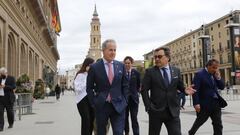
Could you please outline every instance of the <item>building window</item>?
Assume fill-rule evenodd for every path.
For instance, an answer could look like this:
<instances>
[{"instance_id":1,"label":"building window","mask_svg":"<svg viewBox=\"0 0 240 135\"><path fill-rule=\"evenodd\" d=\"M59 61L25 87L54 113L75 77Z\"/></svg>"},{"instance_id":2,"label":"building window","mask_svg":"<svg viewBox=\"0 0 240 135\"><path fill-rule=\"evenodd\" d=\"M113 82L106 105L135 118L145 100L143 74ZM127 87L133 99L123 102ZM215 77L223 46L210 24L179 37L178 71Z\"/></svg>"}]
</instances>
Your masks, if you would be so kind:
<instances>
[{"instance_id":1,"label":"building window","mask_svg":"<svg viewBox=\"0 0 240 135\"><path fill-rule=\"evenodd\" d=\"M220 22L218 25L218 28L220 28Z\"/></svg>"},{"instance_id":2,"label":"building window","mask_svg":"<svg viewBox=\"0 0 240 135\"><path fill-rule=\"evenodd\" d=\"M211 27L211 31L213 31L213 27Z\"/></svg>"},{"instance_id":3,"label":"building window","mask_svg":"<svg viewBox=\"0 0 240 135\"><path fill-rule=\"evenodd\" d=\"M230 23L229 22L229 20L226 20L226 24Z\"/></svg>"},{"instance_id":4,"label":"building window","mask_svg":"<svg viewBox=\"0 0 240 135\"><path fill-rule=\"evenodd\" d=\"M193 42L193 47L195 47L195 42Z\"/></svg>"},{"instance_id":5,"label":"building window","mask_svg":"<svg viewBox=\"0 0 240 135\"><path fill-rule=\"evenodd\" d=\"M193 39L195 39L195 35L193 35Z\"/></svg>"},{"instance_id":6,"label":"building window","mask_svg":"<svg viewBox=\"0 0 240 135\"><path fill-rule=\"evenodd\" d=\"M227 40L227 49L230 49L230 40Z\"/></svg>"},{"instance_id":7,"label":"building window","mask_svg":"<svg viewBox=\"0 0 240 135\"><path fill-rule=\"evenodd\" d=\"M222 55L219 55L220 63L221 64L223 64L223 59Z\"/></svg>"},{"instance_id":8,"label":"building window","mask_svg":"<svg viewBox=\"0 0 240 135\"><path fill-rule=\"evenodd\" d=\"M222 49L222 45L220 41L219 43L219 49L221 52Z\"/></svg>"},{"instance_id":9,"label":"building window","mask_svg":"<svg viewBox=\"0 0 240 135\"><path fill-rule=\"evenodd\" d=\"M96 42L96 38L94 36L93 41L94 39L93 43L95 44Z\"/></svg>"},{"instance_id":10,"label":"building window","mask_svg":"<svg viewBox=\"0 0 240 135\"><path fill-rule=\"evenodd\" d=\"M196 68L196 61L194 61L194 68Z\"/></svg>"},{"instance_id":11,"label":"building window","mask_svg":"<svg viewBox=\"0 0 240 135\"><path fill-rule=\"evenodd\" d=\"M227 29L227 35L229 35L229 29Z\"/></svg>"},{"instance_id":12,"label":"building window","mask_svg":"<svg viewBox=\"0 0 240 135\"><path fill-rule=\"evenodd\" d=\"M211 36L211 40L214 41L214 38L212 34Z\"/></svg>"},{"instance_id":13,"label":"building window","mask_svg":"<svg viewBox=\"0 0 240 135\"><path fill-rule=\"evenodd\" d=\"M202 67L202 62L203 61L199 60L200 64L200 67Z\"/></svg>"},{"instance_id":14,"label":"building window","mask_svg":"<svg viewBox=\"0 0 240 135\"><path fill-rule=\"evenodd\" d=\"M219 38L221 38L221 32L218 33Z\"/></svg>"},{"instance_id":15,"label":"building window","mask_svg":"<svg viewBox=\"0 0 240 135\"><path fill-rule=\"evenodd\" d=\"M231 63L231 55L232 54L228 53L228 63Z\"/></svg>"}]
</instances>

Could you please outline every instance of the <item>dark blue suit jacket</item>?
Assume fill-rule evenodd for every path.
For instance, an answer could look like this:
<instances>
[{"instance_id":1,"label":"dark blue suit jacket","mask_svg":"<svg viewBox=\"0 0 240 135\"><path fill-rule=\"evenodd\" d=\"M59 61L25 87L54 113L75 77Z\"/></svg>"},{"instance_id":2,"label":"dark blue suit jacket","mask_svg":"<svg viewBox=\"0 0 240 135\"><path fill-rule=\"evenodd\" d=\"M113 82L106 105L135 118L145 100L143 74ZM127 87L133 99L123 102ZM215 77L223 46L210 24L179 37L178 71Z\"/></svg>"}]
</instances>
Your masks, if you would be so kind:
<instances>
[{"instance_id":1,"label":"dark blue suit jacket","mask_svg":"<svg viewBox=\"0 0 240 135\"><path fill-rule=\"evenodd\" d=\"M87 92L90 102L93 107L97 109L101 109L105 103L109 92L110 92L111 96L111 102L118 113L122 113L125 109L127 105L128 89L128 84L127 79L124 73L126 72L123 64L119 62L114 60L113 62L114 72L114 76L112 84L110 84L108 79L103 60L101 60L91 65L91 66L88 72L87 83Z\"/></svg>"},{"instance_id":2,"label":"dark blue suit jacket","mask_svg":"<svg viewBox=\"0 0 240 135\"><path fill-rule=\"evenodd\" d=\"M224 83L222 79L221 80L217 80L215 77L208 73L206 69L204 68L196 73L193 80L194 88L195 90L196 88L197 92L193 94L193 105L200 104L200 106L204 108L208 108L211 107L211 102L214 97L218 93L218 89L224 90Z\"/></svg>"},{"instance_id":3,"label":"dark blue suit jacket","mask_svg":"<svg viewBox=\"0 0 240 135\"><path fill-rule=\"evenodd\" d=\"M131 75L128 81L129 83L129 95L134 101L134 102L138 104L139 102L139 98L140 82L140 74L136 69L132 69L130 75Z\"/></svg>"},{"instance_id":4,"label":"dark blue suit jacket","mask_svg":"<svg viewBox=\"0 0 240 135\"><path fill-rule=\"evenodd\" d=\"M14 77L7 75L6 82L5 80L4 94L5 100L6 98L9 102L9 103L13 104L15 101L15 97L14 90L16 87L16 82ZM0 77L0 82L1 84L2 80Z\"/></svg>"}]
</instances>

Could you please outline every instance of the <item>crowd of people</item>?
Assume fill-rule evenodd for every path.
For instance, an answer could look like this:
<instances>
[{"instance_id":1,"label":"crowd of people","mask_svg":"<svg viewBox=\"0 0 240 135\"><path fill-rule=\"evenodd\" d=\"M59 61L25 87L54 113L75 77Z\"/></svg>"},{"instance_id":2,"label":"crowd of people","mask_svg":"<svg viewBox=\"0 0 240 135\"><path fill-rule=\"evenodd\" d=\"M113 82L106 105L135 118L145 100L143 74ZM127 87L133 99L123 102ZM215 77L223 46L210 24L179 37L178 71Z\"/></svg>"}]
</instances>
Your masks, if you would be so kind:
<instances>
[{"instance_id":1,"label":"crowd of people","mask_svg":"<svg viewBox=\"0 0 240 135\"><path fill-rule=\"evenodd\" d=\"M216 60L212 59L207 62L206 67L196 73L191 86L185 87L181 77L180 70L176 67L169 64L171 58L169 48L163 47L156 49L154 53L155 66L146 69L145 73L142 80L139 72L131 66L135 62L131 56L126 56L123 61L123 63L115 60L117 44L116 44L115 40L109 39L103 42L102 47L103 57L95 62L90 58L86 58L83 63L81 68L76 75L74 82L74 87L76 94L76 100L77 106L82 122L82 126L81 135L92 135L93 132L96 135L107 135L109 128L109 124L111 124L113 135L129 135L129 112L130 114L133 135L140 135L139 123L137 118L139 103L139 95L141 93L145 109L149 116L149 135L160 135L162 124L165 124L169 135L181 135L180 109L184 109L185 99L185 95L192 95L194 107L197 115L196 119L189 131L189 135L194 135L198 129L209 117L212 119L212 123L214 130L214 134L221 135L223 129L221 117L221 107L223 107L219 99L223 100L221 96L218 93L217 89L224 89L224 84L218 69L220 63ZM182 101L180 104L180 98Z\"/></svg>"},{"instance_id":2,"label":"crowd of people","mask_svg":"<svg viewBox=\"0 0 240 135\"><path fill-rule=\"evenodd\" d=\"M194 108L196 112L196 119L188 133L192 135L196 133L200 126L204 124L209 117L211 118L215 135L222 135L223 127L221 117L221 108L226 106L222 100L224 100L218 93L218 89L224 89L224 84L218 69L220 63L215 59L209 60L204 68L197 72L193 79L192 86L185 87L181 77L180 70L176 67L169 64L171 60L170 49L166 47L162 47L154 50L154 54L155 66L146 69L143 79L138 71L132 67L134 60L131 56L126 56L122 62L115 60L117 44L114 39L108 39L102 43L102 49L103 57L95 62L92 58L86 58L83 63L81 68L77 73L74 80L74 88L76 96L76 105L81 118L81 135L103 135L107 135L110 124L114 135L129 135L130 128L129 119L129 113L131 120L131 124L133 135L140 135L139 125L137 116L139 107L139 96L141 93L146 112L147 112L149 117L149 135L160 135L162 124L164 124L169 135L181 135L180 109L184 109L185 99L185 95L192 95ZM0 131L4 130L4 109L6 109L8 118L9 128L13 128L14 119L13 104L15 99L14 92L16 85L14 77L7 75L7 68L0 68ZM61 91L60 85L56 85L55 89L56 95L56 99L59 100ZM184 100L180 103L180 99ZM47 89L48 93L51 90Z\"/></svg>"}]
</instances>

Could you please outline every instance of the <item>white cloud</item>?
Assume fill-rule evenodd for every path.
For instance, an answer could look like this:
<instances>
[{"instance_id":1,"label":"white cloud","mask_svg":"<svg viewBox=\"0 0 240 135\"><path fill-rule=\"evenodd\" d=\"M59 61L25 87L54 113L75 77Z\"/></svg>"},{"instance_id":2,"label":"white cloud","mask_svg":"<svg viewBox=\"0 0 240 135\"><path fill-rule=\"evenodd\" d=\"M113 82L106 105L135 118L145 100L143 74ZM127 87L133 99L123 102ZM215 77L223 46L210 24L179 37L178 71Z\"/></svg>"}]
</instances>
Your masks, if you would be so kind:
<instances>
[{"instance_id":1,"label":"white cloud","mask_svg":"<svg viewBox=\"0 0 240 135\"><path fill-rule=\"evenodd\" d=\"M90 25L95 3L96 2L101 25L101 29L102 41L108 38L114 38L117 42L118 46L116 59L121 60L127 55L130 55L136 59L143 59L142 55L157 47L173 40L186 33L199 27L204 23L208 23L230 12L230 10L235 10L240 8L240 0L170 0L166 1L156 0L58 0L62 30L58 39L58 48L61 59L58 64L61 69L65 69L70 68L77 64L81 63L87 54L89 48L90 38Z\"/></svg>"}]
</instances>

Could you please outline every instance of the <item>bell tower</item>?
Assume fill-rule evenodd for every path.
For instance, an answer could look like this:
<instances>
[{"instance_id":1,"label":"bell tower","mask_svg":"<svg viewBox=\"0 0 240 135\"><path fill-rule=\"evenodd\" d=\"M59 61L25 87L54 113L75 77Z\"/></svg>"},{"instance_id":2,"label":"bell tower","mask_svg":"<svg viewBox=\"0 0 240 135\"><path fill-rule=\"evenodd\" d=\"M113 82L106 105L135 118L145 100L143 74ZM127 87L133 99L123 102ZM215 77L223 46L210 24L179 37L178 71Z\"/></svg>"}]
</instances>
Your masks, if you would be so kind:
<instances>
[{"instance_id":1,"label":"bell tower","mask_svg":"<svg viewBox=\"0 0 240 135\"><path fill-rule=\"evenodd\" d=\"M90 57L94 59L95 60L99 59L100 57L101 59L101 36L100 25L101 25L99 20L97 11L96 6L95 4L95 7L92 20L91 24L90 41L90 46L87 57Z\"/></svg>"}]
</instances>

